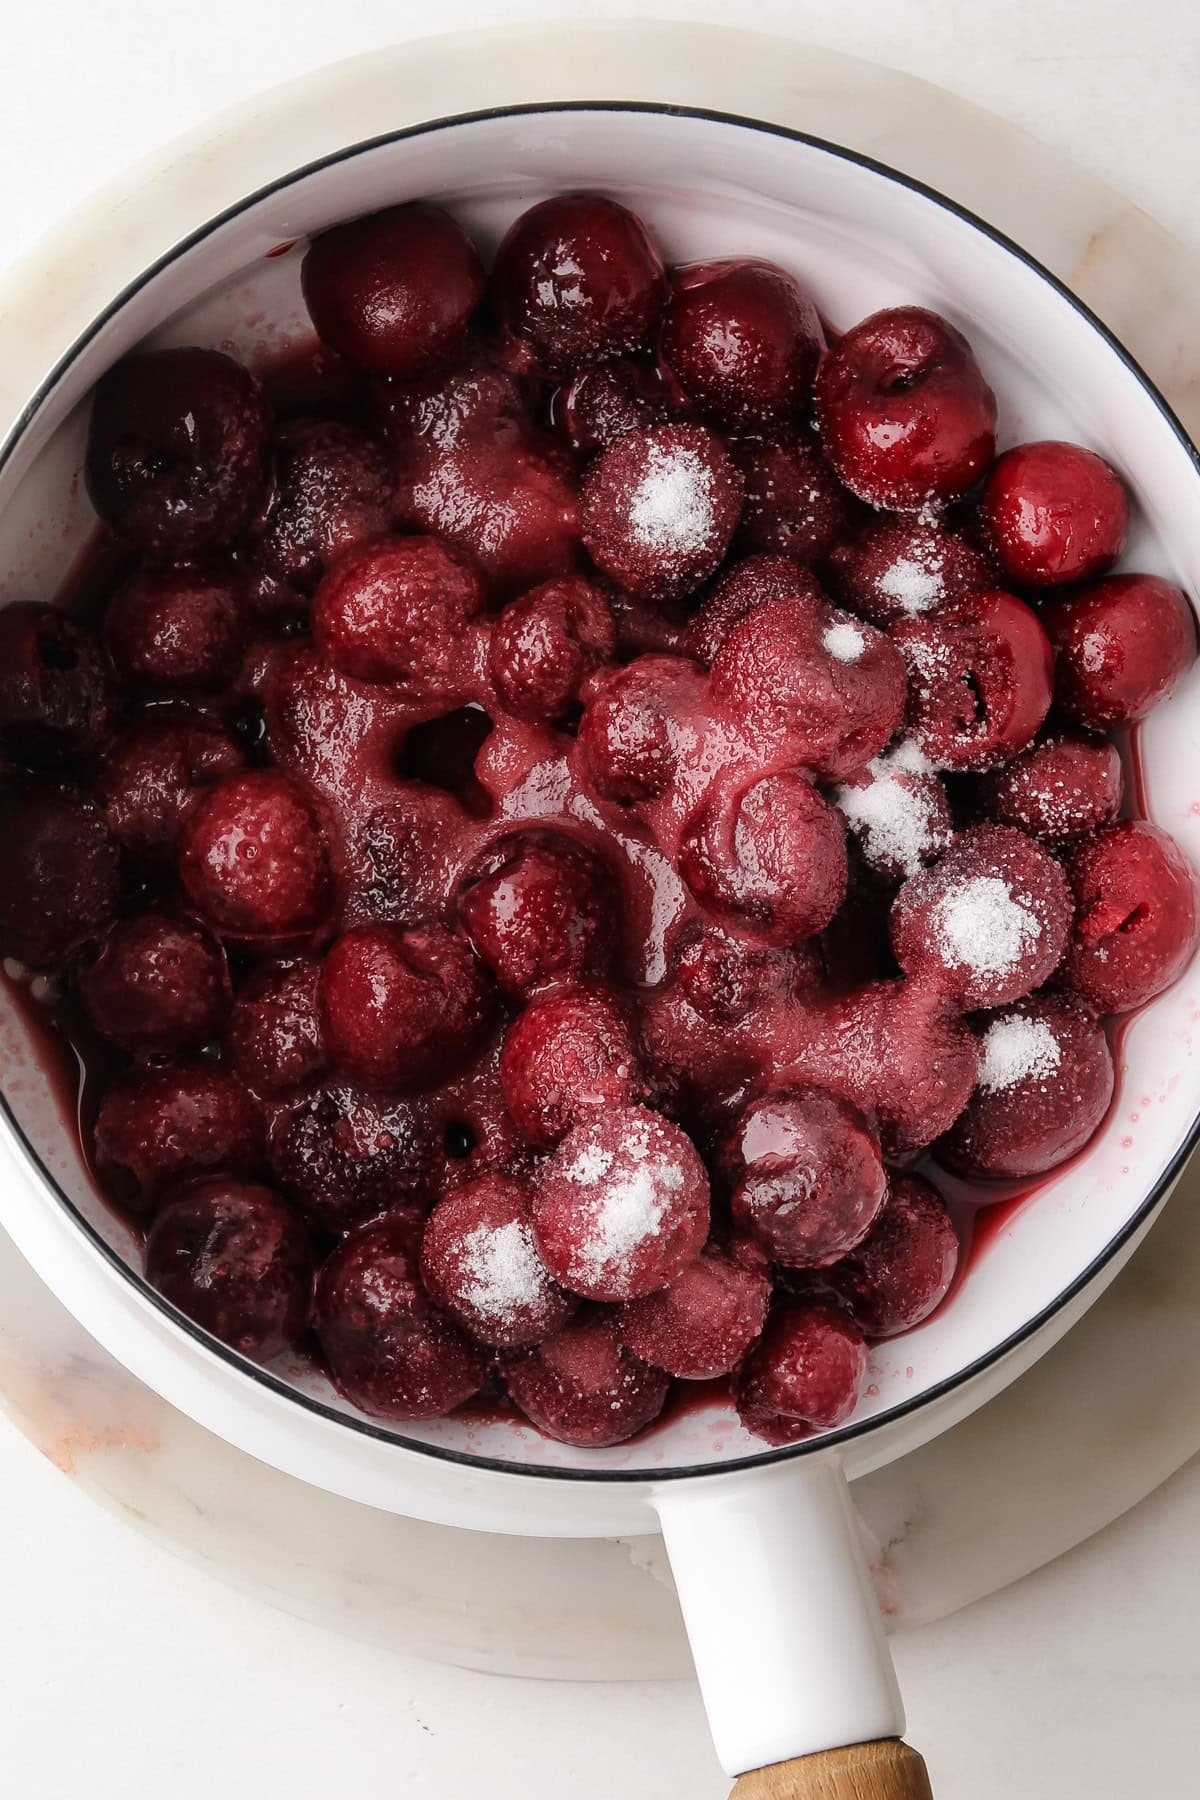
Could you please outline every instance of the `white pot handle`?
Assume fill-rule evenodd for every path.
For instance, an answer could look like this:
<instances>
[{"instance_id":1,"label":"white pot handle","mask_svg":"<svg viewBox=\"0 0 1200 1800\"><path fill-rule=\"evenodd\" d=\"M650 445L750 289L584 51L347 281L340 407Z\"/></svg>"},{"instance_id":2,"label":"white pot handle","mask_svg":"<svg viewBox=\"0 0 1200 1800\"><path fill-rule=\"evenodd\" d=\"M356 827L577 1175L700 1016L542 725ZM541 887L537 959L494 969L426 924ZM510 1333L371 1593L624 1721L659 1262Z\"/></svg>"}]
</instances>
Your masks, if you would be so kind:
<instances>
[{"instance_id":1,"label":"white pot handle","mask_svg":"<svg viewBox=\"0 0 1200 1800\"><path fill-rule=\"evenodd\" d=\"M739 1777L737 1800L841 1800L929 1800L928 1782L920 1756L898 1741L904 1729L903 1708L847 1482L839 1462L830 1457L807 1457L766 1469L660 1485L654 1496L718 1756L728 1774Z\"/></svg>"}]
</instances>

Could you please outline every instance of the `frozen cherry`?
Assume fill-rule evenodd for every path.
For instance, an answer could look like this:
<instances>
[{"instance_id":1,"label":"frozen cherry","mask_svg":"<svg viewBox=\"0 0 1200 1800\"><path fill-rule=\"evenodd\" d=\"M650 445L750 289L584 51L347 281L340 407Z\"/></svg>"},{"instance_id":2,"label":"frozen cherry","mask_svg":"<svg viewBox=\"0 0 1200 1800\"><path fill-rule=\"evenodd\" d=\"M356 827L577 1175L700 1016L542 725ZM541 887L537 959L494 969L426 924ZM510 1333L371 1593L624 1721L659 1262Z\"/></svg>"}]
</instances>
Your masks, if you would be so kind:
<instances>
[{"instance_id":1,"label":"frozen cherry","mask_svg":"<svg viewBox=\"0 0 1200 1800\"><path fill-rule=\"evenodd\" d=\"M898 962L910 974L933 979L967 1009L996 1006L1021 998L1046 980L1061 959L1074 916L1071 895L1061 867L1046 849L1018 830L1000 826L981 826L959 834L949 850L932 867L909 878L901 888L891 911L891 938Z\"/></svg>"},{"instance_id":2,"label":"frozen cherry","mask_svg":"<svg viewBox=\"0 0 1200 1800\"><path fill-rule=\"evenodd\" d=\"M92 1022L103 1035L127 1048L144 1052L169 1052L195 1048L218 1035L230 1007L230 980L224 951L218 940L199 924L149 910L113 924L93 955L79 967L79 991Z\"/></svg>"},{"instance_id":3,"label":"frozen cherry","mask_svg":"<svg viewBox=\"0 0 1200 1800\"><path fill-rule=\"evenodd\" d=\"M550 1147L591 1111L619 1108L645 1096L645 1086L630 1025L616 997L603 987L568 983L532 1000L508 1030L500 1061L500 1080L505 1102L524 1140L538 1148Z\"/></svg>"},{"instance_id":4,"label":"frozen cherry","mask_svg":"<svg viewBox=\"0 0 1200 1800\"><path fill-rule=\"evenodd\" d=\"M854 1251L823 1276L869 1339L888 1338L910 1330L932 1313L950 1289L958 1263L959 1243L952 1219L941 1197L927 1181L912 1175L894 1176L888 1200L870 1233Z\"/></svg>"},{"instance_id":5,"label":"frozen cherry","mask_svg":"<svg viewBox=\"0 0 1200 1800\"><path fill-rule=\"evenodd\" d=\"M928 619L906 619L893 626L892 639L909 669L909 724L918 743L937 767L954 770L986 770L1007 761L1033 739L1050 706L1054 662L1047 634L1031 609L1009 594L995 590L970 596L950 614Z\"/></svg>"},{"instance_id":6,"label":"frozen cherry","mask_svg":"<svg viewBox=\"0 0 1200 1800\"><path fill-rule=\"evenodd\" d=\"M789 1079L806 1081L843 1094L872 1120L887 1156L901 1155L922 1148L950 1127L968 1101L976 1079L975 1041L956 1004L933 983L904 980L874 981L813 1011L805 1039L789 1072Z\"/></svg>"},{"instance_id":7,"label":"frozen cherry","mask_svg":"<svg viewBox=\"0 0 1200 1800\"><path fill-rule=\"evenodd\" d=\"M630 430L665 422L681 410L658 365L622 358L582 368L554 398L555 421L575 450L587 455L604 448Z\"/></svg>"},{"instance_id":8,"label":"frozen cherry","mask_svg":"<svg viewBox=\"0 0 1200 1800\"><path fill-rule=\"evenodd\" d=\"M111 680L98 646L90 633L54 607L25 601L0 608L0 741L13 756L31 761L55 763L95 748L110 726L113 707Z\"/></svg>"},{"instance_id":9,"label":"frozen cherry","mask_svg":"<svg viewBox=\"0 0 1200 1800\"><path fill-rule=\"evenodd\" d=\"M306 1232L286 1205L266 1186L219 1177L198 1182L162 1208L151 1227L146 1246L146 1276L152 1285L198 1325L246 1356L265 1361L294 1344L307 1323L314 1266Z\"/></svg>"},{"instance_id":10,"label":"frozen cherry","mask_svg":"<svg viewBox=\"0 0 1200 1800\"><path fill-rule=\"evenodd\" d=\"M250 939L287 938L312 932L326 918L330 896L330 873L327 847L319 818L301 784L273 768L236 775L217 784L204 797L184 826L180 846L180 876L188 893L205 918L221 935Z\"/></svg>"},{"instance_id":11,"label":"frozen cherry","mask_svg":"<svg viewBox=\"0 0 1200 1800\"><path fill-rule=\"evenodd\" d=\"M558 720L576 703L584 678L616 654L616 629L608 601L595 585L578 578L564 578L543 584L510 603L493 624L489 654L491 676L501 703L507 711L526 721Z\"/></svg>"},{"instance_id":12,"label":"frozen cherry","mask_svg":"<svg viewBox=\"0 0 1200 1800\"><path fill-rule=\"evenodd\" d=\"M763 1331L770 1294L770 1282L764 1272L739 1266L711 1246L681 1272L671 1286L621 1306L617 1324L623 1343L643 1360L683 1380L704 1380L728 1374L739 1365Z\"/></svg>"},{"instance_id":13,"label":"frozen cherry","mask_svg":"<svg viewBox=\"0 0 1200 1800\"><path fill-rule=\"evenodd\" d=\"M785 1444L841 1424L853 1410L866 1368L868 1350L860 1328L836 1306L818 1301L775 1303L763 1334L743 1366L737 1387L737 1407L745 1428L775 1444Z\"/></svg>"},{"instance_id":14,"label":"frozen cherry","mask_svg":"<svg viewBox=\"0 0 1200 1800\"><path fill-rule=\"evenodd\" d=\"M498 322L543 372L561 374L636 348L648 340L667 299L668 287L662 264L640 220L617 202L593 195L562 195L547 200L523 213L511 227L498 250L491 280L492 305Z\"/></svg>"},{"instance_id":15,"label":"frozen cherry","mask_svg":"<svg viewBox=\"0 0 1200 1800\"><path fill-rule=\"evenodd\" d=\"M616 1320L602 1309L585 1307L553 1336L503 1364L503 1376L512 1401L533 1424L551 1438L584 1448L603 1448L622 1443L653 1421L661 1411L671 1385L667 1374L648 1365L622 1344Z\"/></svg>"},{"instance_id":16,"label":"frozen cherry","mask_svg":"<svg viewBox=\"0 0 1200 1800\"><path fill-rule=\"evenodd\" d=\"M725 1162L733 1183L732 1210L734 1225L756 1236L771 1260L789 1267L819 1267L832 1263L859 1244L877 1219L887 1194L887 1179L878 1142L860 1112L845 1099L816 1087L803 1086L776 1092L754 1101L741 1115L726 1147Z\"/></svg>"},{"instance_id":17,"label":"frozen cherry","mask_svg":"<svg viewBox=\"0 0 1200 1800\"><path fill-rule=\"evenodd\" d=\"M811 566L821 564L850 528L852 502L814 445L803 439L785 442L745 440L733 446L733 453L745 483L743 512L738 529L738 545L751 552L785 554Z\"/></svg>"},{"instance_id":18,"label":"frozen cherry","mask_svg":"<svg viewBox=\"0 0 1200 1800\"><path fill-rule=\"evenodd\" d=\"M405 682L423 692L439 693L453 686L455 671L463 666L463 630L481 609L479 579L431 537L383 537L351 549L332 566L318 587L312 606L312 629L317 648L342 673L370 682Z\"/></svg>"},{"instance_id":19,"label":"frozen cherry","mask_svg":"<svg viewBox=\"0 0 1200 1800\"><path fill-rule=\"evenodd\" d=\"M1116 746L1103 737L1064 731L1050 734L1021 753L1004 767L981 778L978 799L983 814L1000 824L1014 826L1052 846L1061 846L1089 836L1116 817L1123 797L1123 778L1120 754Z\"/></svg>"},{"instance_id":20,"label":"frozen cherry","mask_svg":"<svg viewBox=\"0 0 1200 1800\"><path fill-rule=\"evenodd\" d=\"M949 847L953 835L950 808L944 786L915 745L904 742L894 750L872 761L864 772L838 788L833 797L869 869L888 879L910 876Z\"/></svg>"},{"instance_id":21,"label":"frozen cherry","mask_svg":"<svg viewBox=\"0 0 1200 1800\"><path fill-rule=\"evenodd\" d=\"M335 1383L350 1401L373 1416L405 1420L439 1417L455 1409L479 1389L486 1375L486 1359L451 1318L429 1301L418 1274L418 1235L409 1216L401 1213L369 1222L348 1236L323 1265L317 1280L314 1303L314 1323L324 1357Z\"/></svg>"},{"instance_id":22,"label":"frozen cherry","mask_svg":"<svg viewBox=\"0 0 1200 1800\"><path fill-rule=\"evenodd\" d=\"M467 877L458 900L459 919L474 947L506 993L520 995L553 980L601 972L614 951L617 897L612 877L596 854L564 833L544 829L510 833L491 844Z\"/></svg>"},{"instance_id":23,"label":"frozen cherry","mask_svg":"<svg viewBox=\"0 0 1200 1800\"><path fill-rule=\"evenodd\" d=\"M716 782L686 827L679 850L679 870L694 896L708 909L765 944L784 945L814 934L827 926L845 898L847 873L844 825L840 816L801 773L785 771L733 788Z\"/></svg>"},{"instance_id":24,"label":"frozen cherry","mask_svg":"<svg viewBox=\"0 0 1200 1800\"><path fill-rule=\"evenodd\" d=\"M716 570L726 552L741 511L743 484L740 472L716 434L697 424L669 424L627 432L601 453L587 473L581 491L583 540L597 567L632 594L662 601L688 593Z\"/></svg>"},{"instance_id":25,"label":"frozen cherry","mask_svg":"<svg viewBox=\"0 0 1200 1800\"><path fill-rule=\"evenodd\" d=\"M858 772L887 745L903 716L906 686L903 662L891 643L877 629L806 595L793 595L766 602L732 628L714 659L711 678L712 700L766 749L789 749L792 759L809 767L820 780L840 780Z\"/></svg>"},{"instance_id":26,"label":"frozen cherry","mask_svg":"<svg viewBox=\"0 0 1200 1800\"><path fill-rule=\"evenodd\" d=\"M1020 444L999 457L988 479L980 504L981 516L1003 573L1020 584L1038 587L1075 582L1103 573L1116 561L1124 545L1128 524L1128 502L1122 480L1105 460L1080 446L1058 440Z\"/></svg>"},{"instance_id":27,"label":"frozen cherry","mask_svg":"<svg viewBox=\"0 0 1200 1800\"><path fill-rule=\"evenodd\" d=\"M617 1106L582 1120L568 1133L540 1173L533 1200L533 1228L543 1258L554 1277L570 1291L597 1301L631 1300L667 1285L698 1255L709 1233L709 1185L705 1167L685 1133L659 1115L643 1107Z\"/></svg>"},{"instance_id":28,"label":"frozen cherry","mask_svg":"<svg viewBox=\"0 0 1200 1800\"><path fill-rule=\"evenodd\" d=\"M421 1272L430 1299L453 1315L480 1342L502 1348L519 1348L538 1343L564 1325L578 1303L555 1284L540 1255L531 1229L529 1196L521 1184L501 1174L487 1174L456 1188L438 1203L427 1222L421 1248Z\"/></svg>"},{"instance_id":29,"label":"frozen cherry","mask_svg":"<svg viewBox=\"0 0 1200 1800\"><path fill-rule=\"evenodd\" d=\"M1094 1015L1070 996L1039 995L980 1021L978 1082L970 1102L936 1151L946 1165L969 1178L1024 1177L1045 1173L1068 1159L1092 1137L1106 1113L1113 1092L1115 1072L1107 1039Z\"/></svg>"},{"instance_id":30,"label":"frozen cherry","mask_svg":"<svg viewBox=\"0 0 1200 1800\"><path fill-rule=\"evenodd\" d=\"M116 909L121 887L118 850L99 810L83 796L48 782L14 779L0 785L0 853L4 857L5 877L0 889L0 953L37 968L56 963L104 927Z\"/></svg>"},{"instance_id":31,"label":"frozen cherry","mask_svg":"<svg viewBox=\"0 0 1200 1800\"><path fill-rule=\"evenodd\" d=\"M212 547L237 539L259 503L266 473L267 409L259 383L234 360L220 352L201 348L175 348L133 355L111 369L94 391L86 456L88 492L102 520L120 537L157 561L185 561Z\"/></svg>"},{"instance_id":32,"label":"frozen cherry","mask_svg":"<svg viewBox=\"0 0 1200 1800\"><path fill-rule=\"evenodd\" d=\"M226 683L238 663L243 641L243 625L231 573L207 575L196 569L147 569L132 577L111 599L104 620L104 640L119 678L132 689L148 692L187 689L214 690Z\"/></svg>"},{"instance_id":33,"label":"frozen cherry","mask_svg":"<svg viewBox=\"0 0 1200 1800\"><path fill-rule=\"evenodd\" d=\"M425 1086L463 1063L477 1044L490 1010L485 970L465 939L437 924L404 928L387 924L364 924L347 930L327 952L320 981L320 1001L325 1039L334 1065L356 1080L387 1087Z\"/></svg>"},{"instance_id":34,"label":"frozen cherry","mask_svg":"<svg viewBox=\"0 0 1200 1800\"><path fill-rule=\"evenodd\" d=\"M740 431L788 424L806 408L824 338L814 303L789 273L770 262L754 259L728 259L687 265L673 272L671 298L662 329L660 354L699 413L721 429Z\"/></svg>"},{"instance_id":35,"label":"frozen cherry","mask_svg":"<svg viewBox=\"0 0 1200 1800\"><path fill-rule=\"evenodd\" d=\"M462 349L468 322L483 296L485 280L478 252L464 231L445 211L422 202L411 202L341 224L315 237L304 258L300 275L304 298L321 341L350 362L379 373L413 379L457 359Z\"/></svg>"},{"instance_id":36,"label":"frozen cherry","mask_svg":"<svg viewBox=\"0 0 1200 1800\"><path fill-rule=\"evenodd\" d=\"M427 1207L436 1151L428 1130L412 1106L397 1100L386 1100L345 1083L334 1082L321 1085L278 1118L272 1135L271 1163L279 1183L308 1219L327 1230L341 1231L367 1217L402 1203Z\"/></svg>"},{"instance_id":37,"label":"frozen cherry","mask_svg":"<svg viewBox=\"0 0 1200 1800\"><path fill-rule=\"evenodd\" d=\"M263 1125L258 1109L238 1077L218 1064L198 1059L132 1070L116 1079L105 1092L97 1114L94 1133L94 1156L97 1173L115 1199L134 1212L150 1210L163 1193L189 1179L218 1171L251 1172L261 1164L264 1154Z\"/></svg>"},{"instance_id":38,"label":"frozen cherry","mask_svg":"<svg viewBox=\"0 0 1200 1800\"><path fill-rule=\"evenodd\" d=\"M723 1025L739 1023L765 998L789 999L806 994L820 978L817 954L806 946L783 949L768 948L731 935L712 925L691 930L680 942L675 957L675 979L692 1007L704 1020Z\"/></svg>"},{"instance_id":39,"label":"frozen cherry","mask_svg":"<svg viewBox=\"0 0 1200 1800\"><path fill-rule=\"evenodd\" d=\"M279 1182L307 1219L329 1231L340 1231L400 1203L428 1205L428 1185L434 1171L434 1142L414 1108L401 1100L386 1100L344 1082L328 1082L302 1097L276 1120L272 1136L272 1167Z\"/></svg>"},{"instance_id":40,"label":"frozen cherry","mask_svg":"<svg viewBox=\"0 0 1200 1800\"><path fill-rule=\"evenodd\" d=\"M1055 674L1055 700L1066 716L1082 726L1101 728L1136 722L1170 694L1196 658L1196 626L1191 607L1181 589L1157 577L1141 574L1113 575L1067 597L1055 599L1042 612L1043 623L1058 653Z\"/></svg>"},{"instance_id":41,"label":"frozen cherry","mask_svg":"<svg viewBox=\"0 0 1200 1800\"><path fill-rule=\"evenodd\" d=\"M254 536L252 551L255 568L267 577L302 593L310 592L329 564L355 545L388 531L394 511L394 485L386 457L373 439L357 427L329 418L300 418L281 424L274 441L274 481L269 509Z\"/></svg>"},{"instance_id":42,"label":"frozen cherry","mask_svg":"<svg viewBox=\"0 0 1200 1800\"><path fill-rule=\"evenodd\" d=\"M319 963L307 957L290 962L267 965L252 975L237 993L229 1027L229 1045L232 1059L245 1080L259 1092L279 1095L298 1087L324 1070L327 1060L318 1006Z\"/></svg>"},{"instance_id":43,"label":"frozen cherry","mask_svg":"<svg viewBox=\"0 0 1200 1800\"><path fill-rule=\"evenodd\" d=\"M839 543L828 556L823 572L832 592L846 607L884 628L906 618L935 616L952 611L972 594L995 588L996 572L987 556L958 532L939 521L920 518L883 518L871 521L861 532Z\"/></svg>"},{"instance_id":44,"label":"frozen cherry","mask_svg":"<svg viewBox=\"0 0 1200 1800\"><path fill-rule=\"evenodd\" d=\"M706 667L711 664L733 628L765 601L794 596L818 605L824 597L815 577L794 558L781 555L755 555L730 565L709 591L689 621L685 641L685 649Z\"/></svg>"},{"instance_id":45,"label":"frozen cherry","mask_svg":"<svg viewBox=\"0 0 1200 1800\"><path fill-rule=\"evenodd\" d=\"M1076 906L1076 917L1063 968L1066 984L1101 1012L1126 1012L1144 1004L1174 982L1192 957L1200 932L1195 874L1171 837L1145 820L1123 820L1105 827L1074 850L1066 867Z\"/></svg>"},{"instance_id":46,"label":"frozen cherry","mask_svg":"<svg viewBox=\"0 0 1200 1800\"><path fill-rule=\"evenodd\" d=\"M816 379L816 411L825 455L844 485L869 505L902 511L953 500L974 486L991 464L995 446L996 403L965 338L949 322L929 310L909 306L877 312L844 334L824 357Z\"/></svg>"},{"instance_id":47,"label":"frozen cherry","mask_svg":"<svg viewBox=\"0 0 1200 1800\"><path fill-rule=\"evenodd\" d=\"M140 862L160 862L173 857L182 827L200 805L208 786L243 769L246 757L237 742L220 728L204 720L154 719L134 725L113 741L99 764L94 783L110 830L120 845Z\"/></svg>"},{"instance_id":48,"label":"frozen cherry","mask_svg":"<svg viewBox=\"0 0 1200 1800\"><path fill-rule=\"evenodd\" d=\"M694 741L693 718L704 708L704 682L700 671L687 659L666 655L646 655L621 668L604 669L595 675L584 690L585 709L578 728L578 752L591 784L603 798L627 804L653 799L669 787Z\"/></svg>"}]
</instances>

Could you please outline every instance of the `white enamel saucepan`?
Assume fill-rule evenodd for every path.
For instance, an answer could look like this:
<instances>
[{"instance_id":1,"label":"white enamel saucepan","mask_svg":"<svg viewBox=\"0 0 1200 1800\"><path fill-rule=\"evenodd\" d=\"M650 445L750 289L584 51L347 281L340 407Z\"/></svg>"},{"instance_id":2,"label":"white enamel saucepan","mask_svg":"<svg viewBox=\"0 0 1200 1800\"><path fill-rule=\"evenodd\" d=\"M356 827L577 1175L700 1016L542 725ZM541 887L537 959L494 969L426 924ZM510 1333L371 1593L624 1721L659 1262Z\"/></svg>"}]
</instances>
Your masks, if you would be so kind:
<instances>
[{"instance_id":1,"label":"white enamel saucepan","mask_svg":"<svg viewBox=\"0 0 1200 1800\"><path fill-rule=\"evenodd\" d=\"M1200 967L1195 967L1123 1031L1119 1099L1094 1143L994 1232L944 1307L919 1329L874 1351L865 1396L847 1426L784 1450L767 1449L721 1407L677 1416L632 1444L605 1451L575 1451L512 1421L455 1419L391 1428L355 1412L314 1370L259 1369L198 1331L144 1284L134 1240L98 1197L18 1012L1 1000L0 1219L52 1289L99 1341L150 1387L214 1432L291 1474L365 1504L472 1529L552 1537L664 1532L719 1756L744 1796L912 1799L929 1792L921 1759L901 1745L903 1718L847 1483L952 1425L1021 1373L1059 1338L1112 1279L1162 1206L1198 1131L1200 1077L1191 1037L1200 1013ZM916 302L941 310L967 332L999 397L1005 440L1060 435L1094 446L1124 471L1137 501L1129 560L1200 592L1200 466L1177 420L1125 352L1059 283L1011 244L934 193L839 148L750 121L645 106L559 106L507 110L408 129L288 173L192 235L124 292L62 356L0 446L0 567L6 597L51 593L93 524L78 481L89 388L115 359L142 341L225 344L252 361L306 329L297 270L307 234L403 198L428 197L450 206L487 249L520 210L553 191L587 188L613 194L646 217L668 261L749 252L793 268L830 319L848 323L887 303ZM1194 678L1151 718L1140 739L1148 808L1200 864L1200 809L1192 805L1200 753L1200 681Z\"/></svg>"}]
</instances>

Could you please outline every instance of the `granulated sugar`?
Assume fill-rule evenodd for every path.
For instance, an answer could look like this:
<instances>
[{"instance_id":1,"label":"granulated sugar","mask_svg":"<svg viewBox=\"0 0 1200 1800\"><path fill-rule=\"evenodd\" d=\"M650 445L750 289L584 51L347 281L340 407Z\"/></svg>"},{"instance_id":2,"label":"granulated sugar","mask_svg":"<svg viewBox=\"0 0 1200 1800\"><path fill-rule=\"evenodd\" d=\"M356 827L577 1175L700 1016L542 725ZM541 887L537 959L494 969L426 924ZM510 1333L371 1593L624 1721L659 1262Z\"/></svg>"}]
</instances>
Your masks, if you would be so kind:
<instances>
[{"instance_id":1,"label":"granulated sugar","mask_svg":"<svg viewBox=\"0 0 1200 1800\"><path fill-rule=\"evenodd\" d=\"M1035 943L1042 930L1037 916L1014 897L1006 881L996 876L978 876L955 884L942 898L935 909L934 924L947 964L966 967L981 975L1000 975L1012 970Z\"/></svg>"},{"instance_id":2,"label":"granulated sugar","mask_svg":"<svg viewBox=\"0 0 1200 1800\"><path fill-rule=\"evenodd\" d=\"M684 446L668 448L654 444L647 451L647 469L630 496L629 517L636 539L646 547L686 554L703 550L712 538L715 529L714 482L711 469L695 451Z\"/></svg>"},{"instance_id":3,"label":"granulated sugar","mask_svg":"<svg viewBox=\"0 0 1200 1800\"><path fill-rule=\"evenodd\" d=\"M538 1306L548 1285L548 1275L537 1251L530 1227L518 1218L500 1227L478 1226L463 1241L461 1266L463 1303L481 1316L502 1325L513 1323L524 1311Z\"/></svg>"},{"instance_id":4,"label":"granulated sugar","mask_svg":"<svg viewBox=\"0 0 1200 1800\"><path fill-rule=\"evenodd\" d=\"M1057 1069L1061 1061L1061 1049L1047 1021L1015 1014L997 1019L990 1024L982 1040L978 1079L978 1086L986 1092L1002 1092L1024 1081L1044 1081Z\"/></svg>"},{"instance_id":5,"label":"granulated sugar","mask_svg":"<svg viewBox=\"0 0 1200 1800\"><path fill-rule=\"evenodd\" d=\"M866 649L866 638L862 628L848 620L829 627L822 637L823 648L837 661L849 664L859 660Z\"/></svg>"},{"instance_id":6,"label":"granulated sugar","mask_svg":"<svg viewBox=\"0 0 1200 1800\"><path fill-rule=\"evenodd\" d=\"M586 1189L595 1189L587 1198L585 1231L578 1247L581 1264L592 1278L601 1278L608 1272L625 1267L636 1253L657 1235L674 1196L683 1187L684 1177L672 1150L653 1141L656 1134L648 1127L624 1143L617 1154L589 1146L564 1171L566 1177Z\"/></svg>"},{"instance_id":7,"label":"granulated sugar","mask_svg":"<svg viewBox=\"0 0 1200 1800\"><path fill-rule=\"evenodd\" d=\"M924 860L949 845L951 834L938 807L935 790L896 764L880 757L869 765L870 781L862 785L844 785L835 792L835 803L860 841L866 862L886 872L899 871L907 876L917 873Z\"/></svg>"},{"instance_id":8,"label":"granulated sugar","mask_svg":"<svg viewBox=\"0 0 1200 1800\"><path fill-rule=\"evenodd\" d=\"M908 557L899 557L878 580L877 586L884 595L895 602L908 615L917 616L931 609L944 597L944 584L942 574L940 553L932 553L927 562Z\"/></svg>"}]
</instances>

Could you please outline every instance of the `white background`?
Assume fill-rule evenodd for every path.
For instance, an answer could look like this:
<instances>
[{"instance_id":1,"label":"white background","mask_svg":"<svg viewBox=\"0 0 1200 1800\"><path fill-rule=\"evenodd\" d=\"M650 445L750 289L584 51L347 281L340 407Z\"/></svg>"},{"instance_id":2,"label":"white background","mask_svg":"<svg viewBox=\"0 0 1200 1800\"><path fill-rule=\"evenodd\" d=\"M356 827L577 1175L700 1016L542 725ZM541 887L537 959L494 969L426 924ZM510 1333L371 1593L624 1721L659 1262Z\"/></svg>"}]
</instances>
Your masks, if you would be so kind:
<instances>
[{"instance_id":1,"label":"white background","mask_svg":"<svg viewBox=\"0 0 1200 1800\"><path fill-rule=\"evenodd\" d=\"M479 1800L718 1800L727 1790L709 1752L697 1696L689 1685L585 1687L492 1680L387 1655L267 1611L159 1552L93 1506L0 1420L0 1783L15 1800L124 1800L129 1793L173 1800L208 1800L213 1794L303 1800L359 1794ZM107 175L223 106L320 63L404 36L546 16L690 18L786 31L934 79L1018 122L1104 176L1183 235L1200 236L1200 26L1189 0L756 0L678 5L399 3L363 0L208 0L195 8L165 0L49 0L6 10L0 34L0 266ZM1200 1561L1195 1554L1200 1465L1194 1465L1121 1523L1037 1577L897 1645L913 1740L928 1751L939 1800L1111 1800L1145 1792L1160 1800L1193 1800L1200 1674Z\"/></svg>"}]
</instances>

